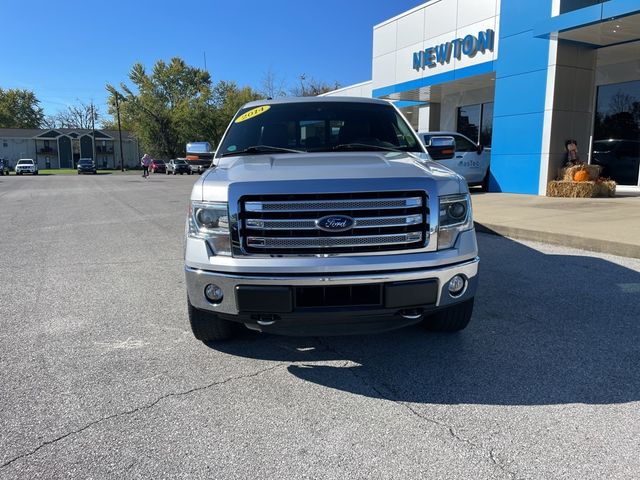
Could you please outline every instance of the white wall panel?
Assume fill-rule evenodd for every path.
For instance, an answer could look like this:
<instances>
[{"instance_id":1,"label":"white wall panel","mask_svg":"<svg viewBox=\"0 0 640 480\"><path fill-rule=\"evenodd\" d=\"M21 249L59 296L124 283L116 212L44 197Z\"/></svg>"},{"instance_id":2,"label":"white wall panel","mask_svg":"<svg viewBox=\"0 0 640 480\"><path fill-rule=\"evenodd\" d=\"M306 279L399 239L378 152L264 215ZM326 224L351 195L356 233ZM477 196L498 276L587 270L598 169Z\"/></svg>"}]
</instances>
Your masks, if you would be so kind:
<instances>
[{"instance_id":1,"label":"white wall panel","mask_svg":"<svg viewBox=\"0 0 640 480\"><path fill-rule=\"evenodd\" d=\"M401 18L397 22L397 42L396 47L399 49L409 46L422 41L424 28L424 19L425 9L421 9Z\"/></svg>"},{"instance_id":2,"label":"white wall panel","mask_svg":"<svg viewBox=\"0 0 640 480\"><path fill-rule=\"evenodd\" d=\"M390 53L396 50L397 26L397 22L392 22L373 29L373 58Z\"/></svg>"},{"instance_id":3,"label":"white wall panel","mask_svg":"<svg viewBox=\"0 0 640 480\"><path fill-rule=\"evenodd\" d=\"M374 58L372 63L373 83L373 87L374 89L390 85L395 84L396 74L395 67L396 69L396 56L395 51L391 53Z\"/></svg>"},{"instance_id":4,"label":"white wall panel","mask_svg":"<svg viewBox=\"0 0 640 480\"><path fill-rule=\"evenodd\" d=\"M492 17L496 15L496 0L458 0L457 13L457 27L460 28L465 26L474 24Z\"/></svg>"},{"instance_id":5,"label":"white wall panel","mask_svg":"<svg viewBox=\"0 0 640 480\"><path fill-rule=\"evenodd\" d=\"M424 39L426 40L450 32L455 32L456 24L457 0L441 0L425 6L425 18Z\"/></svg>"},{"instance_id":6,"label":"white wall panel","mask_svg":"<svg viewBox=\"0 0 640 480\"><path fill-rule=\"evenodd\" d=\"M396 51L396 58L395 67L396 75L396 83L400 83L421 78L425 74L427 69L423 70L415 70L413 67L413 53L424 49L423 42L421 42Z\"/></svg>"}]
</instances>

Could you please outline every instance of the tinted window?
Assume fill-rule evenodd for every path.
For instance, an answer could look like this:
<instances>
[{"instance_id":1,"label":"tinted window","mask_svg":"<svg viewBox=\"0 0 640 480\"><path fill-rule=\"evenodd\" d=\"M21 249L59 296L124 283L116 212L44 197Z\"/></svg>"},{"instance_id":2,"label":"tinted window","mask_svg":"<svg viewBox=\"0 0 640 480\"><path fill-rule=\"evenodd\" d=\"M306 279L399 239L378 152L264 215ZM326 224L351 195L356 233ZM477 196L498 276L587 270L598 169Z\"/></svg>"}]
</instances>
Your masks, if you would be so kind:
<instances>
[{"instance_id":1,"label":"tinted window","mask_svg":"<svg viewBox=\"0 0 640 480\"><path fill-rule=\"evenodd\" d=\"M476 145L471 142L463 137L458 135L454 135L456 146L456 152L463 152L476 151L477 149Z\"/></svg>"},{"instance_id":2,"label":"tinted window","mask_svg":"<svg viewBox=\"0 0 640 480\"><path fill-rule=\"evenodd\" d=\"M421 148L413 132L391 105L354 102L309 102L305 103L273 104L262 110L252 107L241 110L229 129L218 151L218 155L231 154L242 151L248 147L261 145L312 152L331 151L338 145L361 144L372 148L395 148L407 151L421 152Z\"/></svg>"},{"instance_id":3,"label":"tinted window","mask_svg":"<svg viewBox=\"0 0 640 480\"><path fill-rule=\"evenodd\" d=\"M31 160L19 160L18 163L20 165L25 164L32 165L33 163L33 161Z\"/></svg>"}]
</instances>

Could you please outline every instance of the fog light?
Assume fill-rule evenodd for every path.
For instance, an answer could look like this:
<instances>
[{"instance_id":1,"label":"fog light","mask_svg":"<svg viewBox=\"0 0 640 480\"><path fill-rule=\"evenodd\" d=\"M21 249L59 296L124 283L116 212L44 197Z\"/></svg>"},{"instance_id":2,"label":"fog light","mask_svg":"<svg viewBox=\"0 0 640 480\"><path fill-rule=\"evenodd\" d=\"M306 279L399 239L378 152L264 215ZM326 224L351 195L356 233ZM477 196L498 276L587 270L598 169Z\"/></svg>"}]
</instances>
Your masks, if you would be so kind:
<instances>
[{"instance_id":1,"label":"fog light","mask_svg":"<svg viewBox=\"0 0 640 480\"><path fill-rule=\"evenodd\" d=\"M459 275L455 275L449 282L448 287L449 292L451 296L455 297L460 295L463 291L465 287L465 280L463 276Z\"/></svg>"},{"instance_id":2,"label":"fog light","mask_svg":"<svg viewBox=\"0 0 640 480\"><path fill-rule=\"evenodd\" d=\"M220 303L223 298L223 293L221 288L214 284L208 284L205 288L204 292L206 297L210 302L215 303Z\"/></svg>"}]
</instances>

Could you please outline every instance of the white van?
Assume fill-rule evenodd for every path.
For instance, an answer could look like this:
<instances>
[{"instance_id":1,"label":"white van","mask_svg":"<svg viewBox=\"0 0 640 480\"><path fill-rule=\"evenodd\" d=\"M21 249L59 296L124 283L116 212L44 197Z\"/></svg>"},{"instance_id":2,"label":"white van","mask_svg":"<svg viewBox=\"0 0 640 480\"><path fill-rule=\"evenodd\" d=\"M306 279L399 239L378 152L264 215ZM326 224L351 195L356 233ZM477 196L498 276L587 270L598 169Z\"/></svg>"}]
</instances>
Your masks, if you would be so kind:
<instances>
[{"instance_id":1,"label":"white van","mask_svg":"<svg viewBox=\"0 0 640 480\"><path fill-rule=\"evenodd\" d=\"M433 131L431 132L418 132L418 136L425 146L433 160L437 161L448 168L461 175L465 178L470 186L477 185L482 186L483 190L487 192L490 175L490 151L485 150L482 146L475 143L467 137L457 132ZM430 151L431 138L435 137L450 136L454 138L455 142L455 156L450 159L439 159L437 151Z\"/></svg>"}]
</instances>

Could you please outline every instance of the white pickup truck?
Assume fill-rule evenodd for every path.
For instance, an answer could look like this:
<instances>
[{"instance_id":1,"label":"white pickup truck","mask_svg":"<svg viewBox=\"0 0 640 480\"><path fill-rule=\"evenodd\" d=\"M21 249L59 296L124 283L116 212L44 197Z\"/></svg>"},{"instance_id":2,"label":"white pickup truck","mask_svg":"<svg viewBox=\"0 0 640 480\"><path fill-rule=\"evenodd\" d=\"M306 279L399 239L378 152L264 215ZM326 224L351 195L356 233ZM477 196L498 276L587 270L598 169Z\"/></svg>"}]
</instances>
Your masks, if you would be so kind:
<instances>
[{"instance_id":1,"label":"white pickup truck","mask_svg":"<svg viewBox=\"0 0 640 480\"><path fill-rule=\"evenodd\" d=\"M203 342L231 338L239 325L259 331L293 335L337 334L382 331L422 322L428 330L455 331L465 328L471 319L478 277L478 254L467 182L459 175L433 161L403 116L386 100L320 97L258 101L244 105L232 120L214 156L214 167L206 171L193 186L185 236L185 266L189 318L194 335ZM432 140L442 148L441 155L454 155L454 139L444 136Z\"/></svg>"}]
</instances>

